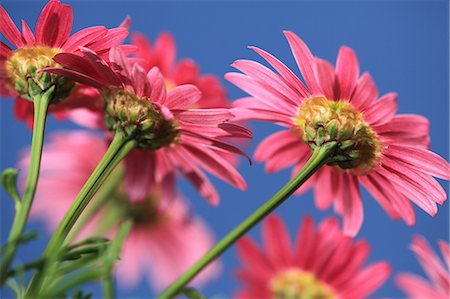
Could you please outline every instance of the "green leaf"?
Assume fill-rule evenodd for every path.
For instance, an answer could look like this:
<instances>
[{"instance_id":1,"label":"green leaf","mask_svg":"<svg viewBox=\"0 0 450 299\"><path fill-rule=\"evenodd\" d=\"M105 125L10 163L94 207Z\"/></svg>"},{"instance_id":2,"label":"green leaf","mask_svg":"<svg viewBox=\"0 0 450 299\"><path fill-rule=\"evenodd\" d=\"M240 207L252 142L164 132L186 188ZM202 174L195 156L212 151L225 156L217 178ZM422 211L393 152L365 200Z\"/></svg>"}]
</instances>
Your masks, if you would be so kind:
<instances>
[{"instance_id":1,"label":"green leaf","mask_svg":"<svg viewBox=\"0 0 450 299\"><path fill-rule=\"evenodd\" d=\"M192 299L206 299L208 298L195 289L191 287L188 287L183 290L183 293L187 298Z\"/></svg>"},{"instance_id":2,"label":"green leaf","mask_svg":"<svg viewBox=\"0 0 450 299\"><path fill-rule=\"evenodd\" d=\"M1 184L6 193L12 197L16 204L20 204L20 196L17 190L16 183L18 174L18 170L13 168L9 168L5 170L4 170L2 174L1 175Z\"/></svg>"},{"instance_id":3,"label":"green leaf","mask_svg":"<svg viewBox=\"0 0 450 299\"><path fill-rule=\"evenodd\" d=\"M22 234L17 242L19 243L17 244L25 244L29 242L38 238L38 233L35 231L30 231ZM2 253L11 241L2 246L1 251Z\"/></svg>"}]
</instances>

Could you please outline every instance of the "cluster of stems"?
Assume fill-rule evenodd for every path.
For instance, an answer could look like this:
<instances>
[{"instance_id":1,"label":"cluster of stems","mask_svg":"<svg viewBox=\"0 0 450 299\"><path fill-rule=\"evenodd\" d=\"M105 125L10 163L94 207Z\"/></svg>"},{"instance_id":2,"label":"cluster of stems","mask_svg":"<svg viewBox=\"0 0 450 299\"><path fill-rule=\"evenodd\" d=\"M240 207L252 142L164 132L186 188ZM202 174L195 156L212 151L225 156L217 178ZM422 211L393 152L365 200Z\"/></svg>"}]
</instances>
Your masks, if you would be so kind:
<instances>
[{"instance_id":1,"label":"cluster of stems","mask_svg":"<svg viewBox=\"0 0 450 299\"><path fill-rule=\"evenodd\" d=\"M41 298L50 294L58 295L68 289L96 279L102 279L103 294L106 299L115 297L112 269L119 256L122 245L133 225L132 220L127 220L121 224L115 238L100 257L101 271L92 271L68 281L62 286L58 286L49 294L45 287L53 284L54 277L63 266L61 262L65 253L64 249L68 247L75 234L95 211L107 200L108 196L100 196L88 211L83 212L100 188L105 189L105 194L109 194L121 178L121 173L114 172L112 183L102 186L106 179L127 154L138 145L136 141L131 134L126 135L118 130L103 157L72 203L50 239L40 259L27 265L24 270L35 270L25 294L25 298ZM246 233L280 205L304 183L321 167L330 162L337 145L334 141L315 148L310 159L295 177L294 177L273 196L221 240L195 264L164 291L158 297L162 299L172 298L181 293L191 280ZM10 268L23 234L35 193L39 175L46 119L48 107L54 96L53 88L33 97L34 109L34 123L29 170L25 189L21 199L16 200L16 213L9 237L3 251L3 257L1 263L1 285L16 272Z\"/></svg>"}]
</instances>

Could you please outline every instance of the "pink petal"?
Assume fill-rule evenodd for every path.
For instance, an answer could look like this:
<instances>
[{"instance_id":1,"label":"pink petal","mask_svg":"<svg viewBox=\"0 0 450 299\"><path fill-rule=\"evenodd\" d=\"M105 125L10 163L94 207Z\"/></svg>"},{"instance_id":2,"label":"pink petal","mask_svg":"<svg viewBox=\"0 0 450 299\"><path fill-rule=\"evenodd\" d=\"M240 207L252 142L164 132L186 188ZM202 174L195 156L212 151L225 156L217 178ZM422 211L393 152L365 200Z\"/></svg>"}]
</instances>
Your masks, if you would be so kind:
<instances>
[{"instance_id":1,"label":"pink petal","mask_svg":"<svg viewBox=\"0 0 450 299\"><path fill-rule=\"evenodd\" d=\"M195 124L216 125L224 122L230 120L233 116L229 109L222 109L192 109L186 110L176 114L177 118L181 121Z\"/></svg>"},{"instance_id":2,"label":"pink petal","mask_svg":"<svg viewBox=\"0 0 450 299\"><path fill-rule=\"evenodd\" d=\"M174 63L176 55L176 47L174 39L171 34L167 32L162 32L159 36L155 43L155 51L160 58L160 63L159 67L163 73L168 73L171 69Z\"/></svg>"},{"instance_id":3,"label":"pink petal","mask_svg":"<svg viewBox=\"0 0 450 299\"><path fill-rule=\"evenodd\" d=\"M389 264L384 262L378 262L367 267L357 274L355 276L350 283L349 283L345 292L340 294L344 298L355 298L353 299L365 298L379 288L386 281L389 276L391 272L391 268Z\"/></svg>"},{"instance_id":4,"label":"pink petal","mask_svg":"<svg viewBox=\"0 0 450 299\"><path fill-rule=\"evenodd\" d=\"M77 50L80 46L85 47L89 44L97 40L103 36L107 33L107 29L102 26L95 26L93 27L85 28L71 35L61 48L66 52L73 52Z\"/></svg>"},{"instance_id":5,"label":"pink petal","mask_svg":"<svg viewBox=\"0 0 450 299\"><path fill-rule=\"evenodd\" d=\"M309 216L305 216L302 221L301 226L297 233L297 241L295 247L295 262L301 269L305 267L307 263L315 253L316 238L316 234L313 219Z\"/></svg>"},{"instance_id":6,"label":"pink petal","mask_svg":"<svg viewBox=\"0 0 450 299\"><path fill-rule=\"evenodd\" d=\"M430 175L447 180L450 180L450 166L443 158L436 154L428 150L420 148L414 147L410 147L401 145L397 145L391 144L384 153L389 156L396 160L400 160L406 163L412 168Z\"/></svg>"},{"instance_id":7,"label":"pink petal","mask_svg":"<svg viewBox=\"0 0 450 299\"><path fill-rule=\"evenodd\" d=\"M291 144L297 143L300 145L302 142L295 136L293 132L289 130L277 132L265 138L258 146L254 154L255 160L259 162L269 159L278 149Z\"/></svg>"},{"instance_id":8,"label":"pink petal","mask_svg":"<svg viewBox=\"0 0 450 299\"><path fill-rule=\"evenodd\" d=\"M359 111L364 111L368 107L372 105L376 99L378 95L378 91L376 86L370 74L365 72L359 79L352 95L350 101Z\"/></svg>"},{"instance_id":9,"label":"pink petal","mask_svg":"<svg viewBox=\"0 0 450 299\"><path fill-rule=\"evenodd\" d=\"M237 60L231 65L245 74L257 80L259 83L264 85L264 88L271 89L273 93L277 93L281 99L293 105L299 105L302 99L302 97L286 83L283 79L267 68L260 64L256 62L249 60Z\"/></svg>"},{"instance_id":10,"label":"pink petal","mask_svg":"<svg viewBox=\"0 0 450 299\"><path fill-rule=\"evenodd\" d=\"M182 144L191 154L192 159L203 168L212 174L237 188L243 190L245 190L247 186L245 181L237 170L225 159L221 156L215 152L209 149L199 146L201 145L186 144Z\"/></svg>"},{"instance_id":11,"label":"pink petal","mask_svg":"<svg viewBox=\"0 0 450 299\"><path fill-rule=\"evenodd\" d=\"M329 100L335 100L335 80L334 67L327 61L322 59L316 58L314 65L314 72L322 94Z\"/></svg>"},{"instance_id":12,"label":"pink petal","mask_svg":"<svg viewBox=\"0 0 450 299\"><path fill-rule=\"evenodd\" d=\"M237 243L237 253L239 258L245 266L247 268L251 271L259 274L263 277L267 276L268 278L272 273L272 266L270 261L265 255L251 239L247 237L242 237Z\"/></svg>"},{"instance_id":13,"label":"pink petal","mask_svg":"<svg viewBox=\"0 0 450 299\"><path fill-rule=\"evenodd\" d=\"M151 89L147 76L144 71L139 65L135 64L132 69L132 84L136 95L141 97L146 96L151 94Z\"/></svg>"},{"instance_id":14,"label":"pink petal","mask_svg":"<svg viewBox=\"0 0 450 299\"><path fill-rule=\"evenodd\" d=\"M163 105L165 103L167 95L166 87L165 86L164 79L162 75L157 67L154 67L148 72L147 77L151 87L151 93L150 97L152 101Z\"/></svg>"},{"instance_id":15,"label":"pink petal","mask_svg":"<svg viewBox=\"0 0 450 299\"><path fill-rule=\"evenodd\" d=\"M315 206L320 210L325 210L329 208L334 198L333 194L334 192L332 185L333 170L329 167L323 167L318 171L316 180L321 185L314 187L314 194Z\"/></svg>"},{"instance_id":16,"label":"pink petal","mask_svg":"<svg viewBox=\"0 0 450 299\"><path fill-rule=\"evenodd\" d=\"M79 72L61 68L46 68L41 71L43 71L54 74L67 77L77 82L101 89L104 85L100 82L93 78L85 75L84 74Z\"/></svg>"},{"instance_id":17,"label":"pink petal","mask_svg":"<svg viewBox=\"0 0 450 299\"><path fill-rule=\"evenodd\" d=\"M291 87L296 89L302 97L306 98L310 97L310 93L304 85L296 75L285 65L271 54L263 50L256 47L248 47L255 51L269 63L286 81Z\"/></svg>"},{"instance_id":18,"label":"pink petal","mask_svg":"<svg viewBox=\"0 0 450 299\"><path fill-rule=\"evenodd\" d=\"M290 115L295 115L298 108L298 106L287 102L282 99L277 92L269 88L265 87L258 82L252 78L243 74L237 73L228 73L224 75L226 79L246 92L256 98L256 100L263 102L273 110L280 113L284 113Z\"/></svg>"},{"instance_id":19,"label":"pink petal","mask_svg":"<svg viewBox=\"0 0 450 299\"><path fill-rule=\"evenodd\" d=\"M190 84L194 84L196 81L199 75L199 68L197 64L193 60L189 59L182 59L184 60L179 61L176 66L172 73L171 79L177 84L175 85Z\"/></svg>"},{"instance_id":20,"label":"pink petal","mask_svg":"<svg viewBox=\"0 0 450 299\"><path fill-rule=\"evenodd\" d=\"M53 47L60 47L67 39L71 31L73 19L72 8L68 5L62 4L55 0L50 0L42 11L36 25L36 39L38 43Z\"/></svg>"},{"instance_id":21,"label":"pink petal","mask_svg":"<svg viewBox=\"0 0 450 299\"><path fill-rule=\"evenodd\" d=\"M422 209L426 212L432 216L436 215L437 211L437 207L434 201L428 198L428 194L427 194L414 182L409 178L391 169L386 169L382 167L377 168L377 172L391 182L391 184L397 188L399 192L400 192L410 199Z\"/></svg>"},{"instance_id":22,"label":"pink petal","mask_svg":"<svg viewBox=\"0 0 450 299\"><path fill-rule=\"evenodd\" d=\"M178 86L177 87L169 91L167 95L166 106L170 109L185 109L199 101L201 97L201 93L199 91L196 86L188 84L184 85Z\"/></svg>"},{"instance_id":23,"label":"pink petal","mask_svg":"<svg viewBox=\"0 0 450 299\"><path fill-rule=\"evenodd\" d=\"M1 5L0 8L0 32L14 45L18 48L24 47L24 42L20 33L16 26L8 14Z\"/></svg>"},{"instance_id":24,"label":"pink petal","mask_svg":"<svg viewBox=\"0 0 450 299\"><path fill-rule=\"evenodd\" d=\"M342 46L339 51L336 63L336 79L339 91L339 100L343 100L350 101L352 95L355 88L357 84L359 73L359 64L356 55L352 49L348 47Z\"/></svg>"},{"instance_id":25,"label":"pink petal","mask_svg":"<svg viewBox=\"0 0 450 299\"><path fill-rule=\"evenodd\" d=\"M155 158L153 154L145 151L133 150L125 159L125 183L126 189L131 201L136 202L144 200L148 195L150 191L152 186L155 182L154 171L155 173Z\"/></svg>"},{"instance_id":26,"label":"pink petal","mask_svg":"<svg viewBox=\"0 0 450 299\"><path fill-rule=\"evenodd\" d=\"M410 296L410 298L418 299L427 298L440 298L441 294L436 290L434 286L417 275L411 274L402 273L397 276L395 280L398 286L402 291Z\"/></svg>"},{"instance_id":27,"label":"pink petal","mask_svg":"<svg viewBox=\"0 0 450 299\"><path fill-rule=\"evenodd\" d=\"M308 87L312 94L318 94L321 90L315 77L314 70L314 59L309 49L305 43L296 35L292 32L288 31L283 31L288 41L295 59L305 81Z\"/></svg>"},{"instance_id":28,"label":"pink petal","mask_svg":"<svg viewBox=\"0 0 450 299\"><path fill-rule=\"evenodd\" d=\"M262 235L264 246L266 250L268 257L276 267L280 269L291 266L291 245L289 235L287 230L284 224L281 219L277 216L271 215L263 222L262 231Z\"/></svg>"},{"instance_id":29,"label":"pink petal","mask_svg":"<svg viewBox=\"0 0 450 299\"><path fill-rule=\"evenodd\" d=\"M34 45L35 43L35 39L34 35L28 25L23 19L22 22L22 30L23 38L25 42L28 46Z\"/></svg>"},{"instance_id":30,"label":"pink petal","mask_svg":"<svg viewBox=\"0 0 450 299\"><path fill-rule=\"evenodd\" d=\"M389 93L383 96L367 109L363 114L364 119L372 126L377 126L389 122L394 116L398 109L397 94L393 93Z\"/></svg>"},{"instance_id":31,"label":"pink petal","mask_svg":"<svg viewBox=\"0 0 450 299\"><path fill-rule=\"evenodd\" d=\"M342 174L343 182L341 186L340 195L343 206L343 217L344 221L343 226L343 230L344 234L350 236L354 237L359 231L362 225L363 219L363 210L357 178L351 175L347 174Z\"/></svg>"}]
</instances>

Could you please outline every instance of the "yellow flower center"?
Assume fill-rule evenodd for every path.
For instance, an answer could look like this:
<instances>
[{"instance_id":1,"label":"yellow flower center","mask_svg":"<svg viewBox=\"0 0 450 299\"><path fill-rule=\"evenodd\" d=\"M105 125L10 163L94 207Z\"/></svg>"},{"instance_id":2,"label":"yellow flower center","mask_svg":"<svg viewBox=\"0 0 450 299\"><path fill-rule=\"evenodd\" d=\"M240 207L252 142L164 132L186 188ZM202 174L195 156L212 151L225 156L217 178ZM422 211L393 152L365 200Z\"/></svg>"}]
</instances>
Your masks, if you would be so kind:
<instances>
[{"instance_id":1,"label":"yellow flower center","mask_svg":"<svg viewBox=\"0 0 450 299\"><path fill-rule=\"evenodd\" d=\"M6 62L6 71L12 88L13 88L23 97L32 101L32 96L45 90L54 85L57 92L56 100L65 98L70 92L74 84L72 81L60 76L54 75L44 72L39 72L39 70L48 67L62 67L54 61L53 57L60 52L60 49L56 49L43 46L39 46L35 47L26 47L15 50L13 54Z\"/></svg>"},{"instance_id":2,"label":"yellow flower center","mask_svg":"<svg viewBox=\"0 0 450 299\"><path fill-rule=\"evenodd\" d=\"M149 150L156 150L162 147L179 141L179 128L175 120L171 116L168 110L165 114L158 106L154 104L146 97L140 98L133 93L126 90L113 88L103 90L102 94L106 104L105 111L105 125L113 132L120 130L127 135L133 135L133 137L138 143L138 148Z\"/></svg>"},{"instance_id":3,"label":"yellow flower center","mask_svg":"<svg viewBox=\"0 0 450 299\"><path fill-rule=\"evenodd\" d=\"M358 112L349 102L341 101L330 101L321 95L320 97L314 97L304 101L301 105L296 123L302 130L303 139L312 149L327 142L337 142L338 145L332 161L329 165L337 165L343 169L350 169L355 175L362 175L366 174L379 164L382 150L382 144L377 135L368 124L364 121L362 113Z\"/></svg>"},{"instance_id":4,"label":"yellow flower center","mask_svg":"<svg viewBox=\"0 0 450 299\"><path fill-rule=\"evenodd\" d=\"M291 269L280 273L271 280L269 285L272 296L273 299L336 299L337 297L328 286L317 279L313 274L301 271L297 269Z\"/></svg>"}]
</instances>

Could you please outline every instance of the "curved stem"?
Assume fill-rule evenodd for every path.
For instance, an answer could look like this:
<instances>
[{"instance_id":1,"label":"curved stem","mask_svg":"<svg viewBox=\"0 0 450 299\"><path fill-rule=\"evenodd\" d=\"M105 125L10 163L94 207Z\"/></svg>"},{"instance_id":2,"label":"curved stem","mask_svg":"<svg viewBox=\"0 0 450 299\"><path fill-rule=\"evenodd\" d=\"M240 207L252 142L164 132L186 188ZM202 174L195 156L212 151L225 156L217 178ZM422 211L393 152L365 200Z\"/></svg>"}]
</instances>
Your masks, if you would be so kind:
<instances>
[{"instance_id":1,"label":"curved stem","mask_svg":"<svg viewBox=\"0 0 450 299\"><path fill-rule=\"evenodd\" d=\"M98 190L104 181L112 171L119 163L136 145L136 141L128 137L124 136L121 132L117 132L107 151L85 184L80 191L56 229L45 249L43 255L45 262L41 270L36 273L33 277L26 293L26 297L36 297L39 293L47 274L51 275L58 257L58 252L64 244L67 236L77 220L92 198Z\"/></svg>"},{"instance_id":2,"label":"curved stem","mask_svg":"<svg viewBox=\"0 0 450 299\"><path fill-rule=\"evenodd\" d=\"M16 253L20 238L25 227L35 194L39 175L44 138L46 119L48 107L54 96L54 86L44 92L33 97L34 109L34 118L32 142L30 154L30 161L27 179L24 193L21 201L17 201L15 206L16 212L11 229L7 243L4 250L0 268L0 287L8 277L7 273Z\"/></svg>"},{"instance_id":3,"label":"curved stem","mask_svg":"<svg viewBox=\"0 0 450 299\"><path fill-rule=\"evenodd\" d=\"M131 229L134 222L130 219L125 221L119 228L115 238L111 245L107 250L106 255L104 262L103 269L103 282L102 286L103 292L103 298L115 298L115 291L113 281L113 275L112 273L114 264L118 260L124 241Z\"/></svg>"},{"instance_id":4,"label":"curved stem","mask_svg":"<svg viewBox=\"0 0 450 299\"><path fill-rule=\"evenodd\" d=\"M209 264L213 261L238 240L242 236L285 201L291 195L309 178L321 167L330 161L336 145L335 143L331 142L322 145L321 147L316 147L311 157L297 175L293 178L272 197L221 240L208 252L186 272L165 290L160 294L159 299L167 299L172 298L179 294L188 283Z\"/></svg>"}]
</instances>

